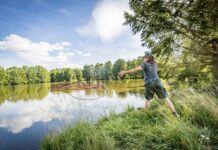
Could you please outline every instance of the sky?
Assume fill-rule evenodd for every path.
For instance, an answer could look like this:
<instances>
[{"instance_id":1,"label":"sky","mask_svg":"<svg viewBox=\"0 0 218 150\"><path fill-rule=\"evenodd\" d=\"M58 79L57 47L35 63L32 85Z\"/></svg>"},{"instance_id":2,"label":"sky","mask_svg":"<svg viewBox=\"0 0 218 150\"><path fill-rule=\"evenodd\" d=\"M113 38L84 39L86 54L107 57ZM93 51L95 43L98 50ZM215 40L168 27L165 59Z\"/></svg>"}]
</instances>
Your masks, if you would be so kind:
<instances>
[{"instance_id":1,"label":"sky","mask_svg":"<svg viewBox=\"0 0 218 150\"><path fill-rule=\"evenodd\" d=\"M48 69L70 67L74 68L77 67L81 68L86 64L94 64L98 62L103 63L109 60L113 62L120 58L128 60L142 56L147 47L141 47L140 35L133 35L129 26L124 26L123 24L125 20L123 15L125 11L130 12L129 7L128 0L0 0L0 66L7 68L12 66L16 66L20 67L24 65L30 66L41 65Z\"/></svg>"}]
</instances>

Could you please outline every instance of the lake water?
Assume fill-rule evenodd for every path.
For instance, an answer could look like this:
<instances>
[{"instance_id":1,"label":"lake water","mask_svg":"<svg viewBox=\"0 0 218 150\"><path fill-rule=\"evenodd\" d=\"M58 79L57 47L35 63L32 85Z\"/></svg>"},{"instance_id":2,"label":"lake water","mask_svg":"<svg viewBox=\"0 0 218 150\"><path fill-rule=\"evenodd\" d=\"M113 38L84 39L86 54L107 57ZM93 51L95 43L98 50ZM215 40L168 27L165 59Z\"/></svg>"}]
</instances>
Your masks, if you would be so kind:
<instances>
[{"instance_id":1,"label":"lake water","mask_svg":"<svg viewBox=\"0 0 218 150\"><path fill-rule=\"evenodd\" d=\"M44 136L50 132L59 131L69 125L72 125L81 120L88 121L97 121L100 117L108 115L112 111L118 113L123 112L128 105L135 107L135 108L144 106L144 80L123 80L121 81L101 81L91 84L102 84L107 90L99 89L73 90L60 89L57 91L54 87L59 84L44 84L30 85L8 86L0 86L0 150L20 150L31 149L29 150L39 149L39 146ZM99 96L100 98L96 100L89 100L98 98ZM85 100L78 100L83 99Z\"/></svg>"}]
</instances>

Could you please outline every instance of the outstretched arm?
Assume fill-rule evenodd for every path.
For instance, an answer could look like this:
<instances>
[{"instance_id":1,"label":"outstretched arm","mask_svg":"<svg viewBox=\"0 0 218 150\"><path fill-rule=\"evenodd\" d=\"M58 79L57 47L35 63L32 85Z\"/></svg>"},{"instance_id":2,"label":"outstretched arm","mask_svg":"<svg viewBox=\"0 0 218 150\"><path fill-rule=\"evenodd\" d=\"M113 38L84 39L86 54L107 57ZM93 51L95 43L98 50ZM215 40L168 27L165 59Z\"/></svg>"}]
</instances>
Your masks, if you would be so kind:
<instances>
[{"instance_id":1,"label":"outstretched arm","mask_svg":"<svg viewBox=\"0 0 218 150\"><path fill-rule=\"evenodd\" d=\"M127 70L119 72L118 76L119 75L121 77L122 77L126 74L135 73L144 69L140 66Z\"/></svg>"}]
</instances>

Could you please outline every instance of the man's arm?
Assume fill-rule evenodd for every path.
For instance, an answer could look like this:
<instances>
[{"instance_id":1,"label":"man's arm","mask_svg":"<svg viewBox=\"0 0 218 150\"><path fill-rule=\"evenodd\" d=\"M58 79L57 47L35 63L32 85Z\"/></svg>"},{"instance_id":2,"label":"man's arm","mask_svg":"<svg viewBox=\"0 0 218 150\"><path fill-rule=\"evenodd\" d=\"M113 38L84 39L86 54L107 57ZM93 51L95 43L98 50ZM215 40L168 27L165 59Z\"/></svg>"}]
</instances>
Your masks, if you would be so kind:
<instances>
[{"instance_id":1,"label":"man's arm","mask_svg":"<svg viewBox=\"0 0 218 150\"><path fill-rule=\"evenodd\" d=\"M122 77L126 74L135 73L144 69L140 66L127 70L119 72L119 76Z\"/></svg>"}]
</instances>

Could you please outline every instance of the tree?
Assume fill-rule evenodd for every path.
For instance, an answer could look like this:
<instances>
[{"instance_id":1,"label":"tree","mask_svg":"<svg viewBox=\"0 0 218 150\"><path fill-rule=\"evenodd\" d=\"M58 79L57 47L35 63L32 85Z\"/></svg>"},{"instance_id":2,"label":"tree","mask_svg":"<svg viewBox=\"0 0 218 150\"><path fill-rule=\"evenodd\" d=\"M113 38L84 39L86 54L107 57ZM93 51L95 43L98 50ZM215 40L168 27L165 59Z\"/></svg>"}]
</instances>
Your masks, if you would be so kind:
<instances>
[{"instance_id":1,"label":"tree","mask_svg":"<svg viewBox=\"0 0 218 150\"><path fill-rule=\"evenodd\" d=\"M198 58L199 65L208 65L212 66L213 77L218 81L218 12L218 5L217 0L174 0L169 1L165 0L130 0L129 4L131 9L133 13L125 13L125 18L126 20L125 25L129 25L134 33L141 33L142 44L152 49L155 54L167 60L168 57L173 53L177 51L188 52L189 55L192 55ZM187 41L190 43L188 46L184 46Z\"/></svg>"},{"instance_id":2,"label":"tree","mask_svg":"<svg viewBox=\"0 0 218 150\"><path fill-rule=\"evenodd\" d=\"M92 65L85 65L83 68L83 77L84 79L89 81L90 80L94 79L94 66Z\"/></svg>"},{"instance_id":3,"label":"tree","mask_svg":"<svg viewBox=\"0 0 218 150\"><path fill-rule=\"evenodd\" d=\"M64 71L64 80L69 82L70 81L72 80L74 76L73 71L73 70L69 68L66 68L62 71Z\"/></svg>"},{"instance_id":4,"label":"tree","mask_svg":"<svg viewBox=\"0 0 218 150\"><path fill-rule=\"evenodd\" d=\"M20 84L26 84L27 83L26 72L25 68L18 68L18 73L20 81Z\"/></svg>"},{"instance_id":5,"label":"tree","mask_svg":"<svg viewBox=\"0 0 218 150\"><path fill-rule=\"evenodd\" d=\"M107 61L106 63L105 61L103 72L103 79L108 80L112 79L113 67L112 63L110 62L112 61Z\"/></svg>"},{"instance_id":6,"label":"tree","mask_svg":"<svg viewBox=\"0 0 218 150\"><path fill-rule=\"evenodd\" d=\"M115 78L116 80L117 78L118 73L122 70L126 70L127 68L127 64L125 60L123 59L119 59L114 63L113 68L113 75Z\"/></svg>"},{"instance_id":7,"label":"tree","mask_svg":"<svg viewBox=\"0 0 218 150\"><path fill-rule=\"evenodd\" d=\"M56 82L57 80L57 69L52 69L50 72L50 81L52 82Z\"/></svg>"},{"instance_id":8,"label":"tree","mask_svg":"<svg viewBox=\"0 0 218 150\"><path fill-rule=\"evenodd\" d=\"M29 84L33 84L38 82L36 82L37 80L37 76L35 67L26 67L25 69L26 71L26 75L28 85Z\"/></svg>"},{"instance_id":9,"label":"tree","mask_svg":"<svg viewBox=\"0 0 218 150\"><path fill-rule=\"evenodd\" d=\"M16 67L11 67L6 69L6 71L4 71L4 80L1 81L0 84L7 84L14 85L23 84L27 84L42 83L49 82L50 80L49 72L44 68L42 66L38 66L32 67L23 66L22 68ZM4 69L2 68L0 68L0 79L1 77L3 78L3 73L1 73Z\"/></svg>"},{"instance_id":10,"label":"tree","mask_svg":"<svg viewBox=\"0 0 218 150\"><path fill-rule=\"evenodd\" d=\"M61 69L57 69L57 73L56 80L57 82L61 82L65 81L64 74L64 69L63 68Z\"/></svg>"},{"instance_id":11,"label":"tree","mask_svg":"<svg viewBox=\"0 0 218 150\"><path fill-rule=\"evenodd\" d=\"M50 82L50 74L49 73L44 67L40 66L37 66L33 69L35 69L36 77L36 83L43 83Z\"/></svg>"},{"instance_id":12,"label":"tree","mask_svg":"<svg viewBox=\"0 0 218 150\"><path fill-rule=\"evenodd\" d=\"M128 70L136 67L136 61L134 60L128 60L127 63L127 68ZM127 76L131 79L136 79L136 74L130 74Z\"/></svg>"},{"instance_id":13,"label":"tree","mask_svg":"<svg viewBox=\"0 0 218 150\"><path fill-rule=\"evenodd\" d=\"M103 77L103 71L104 67L102 63L96 63L95 67L94 68L94 79L97 80L101 80Z\"/></svg>"},{"instance_id":14,"label":"tree","mask_svg":"<svg viewBox=\"0 0 218 150\"><path fill-rule=\"evenodd\" d=\"M8 84L7 78L7 74L4 68L0 66L0 85L3 85Z\"/></svg>"},{"instance_id":15,"label":"tree","mask_svg":"<svg viewBox=\"0 0 218 150\"><path fill-rule=\"evenodd\" d=\"M82 75L83 77L82 70L78 68L75 68L74 71L75 77L76 75L76 80L78 81L82 81Z\"/></svg>"},{"instance_id":16,"label":"tree","mask_svg":"<svg viewBox=\"0 0 218 150\"><path fill-rule=\"evenodd\" d=\"M15 67L11 67L7 69L8 79L8 83L11 85L25 84L26 82L26 78L25 71L21 68Z\"/></svg>"},{"instance_id":17,"label":"tree","mask_svg":"<svg viewBox=\"0 0 218 150\"><path fill-rule=\"evenodd\" d=\"M142 64L143 62L144 61L142 56L137 57L139 58L132 60L136 62L133 62L137 64L135 65L138 66ZM136 78L139 79L143 78L144 76L143 71L139 72L136 73Z\"/></svg>"}]
</instances>

